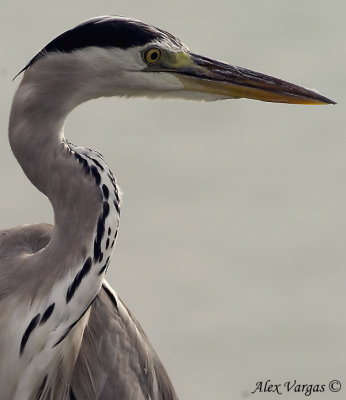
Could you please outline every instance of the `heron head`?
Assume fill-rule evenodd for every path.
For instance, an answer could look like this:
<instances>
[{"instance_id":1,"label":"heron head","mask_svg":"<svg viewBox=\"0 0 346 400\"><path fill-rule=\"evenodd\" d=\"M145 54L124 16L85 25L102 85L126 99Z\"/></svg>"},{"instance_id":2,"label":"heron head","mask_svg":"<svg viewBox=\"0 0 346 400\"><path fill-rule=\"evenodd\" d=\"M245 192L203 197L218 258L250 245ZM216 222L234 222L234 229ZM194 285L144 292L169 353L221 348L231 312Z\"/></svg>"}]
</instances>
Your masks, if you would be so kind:
<instances>
[{"instance_id":1,"label":"heron head","mask_svg":"<svg viewBox=\"0 0 346 400\"><path fill-rule=\"evenodd\" d=\"M62 34L52 41L32 59L22 71L41 75L40 79L51 79L65 82L61 90L74 92L79 102L102 96L139 96L181 98L207 101L231 98L247 98L271 102L302 104L326 104L334 102L312 90L263 74L194 54L179 40L168 32L137 20L121 17L98 17L89 20Z\"/></svg>"}]
</instances>

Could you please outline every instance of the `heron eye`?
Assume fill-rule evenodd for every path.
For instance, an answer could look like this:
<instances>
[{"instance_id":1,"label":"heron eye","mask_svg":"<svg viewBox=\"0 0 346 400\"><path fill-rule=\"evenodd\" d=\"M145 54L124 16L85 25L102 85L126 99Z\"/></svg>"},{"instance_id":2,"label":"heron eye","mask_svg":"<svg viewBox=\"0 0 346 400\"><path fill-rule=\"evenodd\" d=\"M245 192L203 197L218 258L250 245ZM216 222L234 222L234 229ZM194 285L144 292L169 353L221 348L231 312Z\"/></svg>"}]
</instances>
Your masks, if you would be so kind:
<instances>
[{"instance_id":1,"label":"heron eye","mask_svg":"<svg viewBox=\"0 0 346 400\"><path fill-rule=\"evenodd\" d=\"M149 51L148 49L144 55L144 57L145 61L150 64L156 63L160 59L161 55L161 50L158 48L150 48Z\"/></svg>"}]
</instances>

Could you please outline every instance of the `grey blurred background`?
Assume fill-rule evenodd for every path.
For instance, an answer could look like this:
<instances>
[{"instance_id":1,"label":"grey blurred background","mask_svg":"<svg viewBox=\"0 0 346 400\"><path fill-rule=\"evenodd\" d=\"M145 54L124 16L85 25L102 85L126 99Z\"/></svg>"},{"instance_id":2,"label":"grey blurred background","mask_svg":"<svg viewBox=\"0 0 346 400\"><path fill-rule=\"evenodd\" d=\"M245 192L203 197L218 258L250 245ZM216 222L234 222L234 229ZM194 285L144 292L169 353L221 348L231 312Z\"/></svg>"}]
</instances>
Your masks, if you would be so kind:
<instances>
[{"instance_id":1,"label":"grey blurred background","mask_svg":"<svg viewBox=\"0 0 346 400\"><path fill-rule=\"evenodd\" d=\"M12 82L13 77L37 51L57 35L83 20L96 15L117 14L135 17L165 29L182 39L194 52L267 73L317 90L340 103L336 106L302 106L269 104L246 100L200 103L173 101L103 99L83 105L73 113L66 123L65 134L74 143L95 148L102 152L115 173L124 192L120 234L108 278L143 326L169 373L181 399L215 399L272 398L276 395L250 394L257 381L270 379L276 383L297 379L298 383L327 384L332 379L338 379L345 385L338 394L328 392L310 395L320 399L346 398L346 253L345 246L346 224L345 202L346 198L345 71L345 2L341 0L241 1L124 1L44 1L16 2L2 0L0 36L0 162L1 198L0 221L3 228L25 223L53 221L52 211L46 198L29 184L11 153L7 138L7 124L12 96L20 78ZM280 398L305 398L303 394L285 394Z\"/></svg>"}]
</instances>

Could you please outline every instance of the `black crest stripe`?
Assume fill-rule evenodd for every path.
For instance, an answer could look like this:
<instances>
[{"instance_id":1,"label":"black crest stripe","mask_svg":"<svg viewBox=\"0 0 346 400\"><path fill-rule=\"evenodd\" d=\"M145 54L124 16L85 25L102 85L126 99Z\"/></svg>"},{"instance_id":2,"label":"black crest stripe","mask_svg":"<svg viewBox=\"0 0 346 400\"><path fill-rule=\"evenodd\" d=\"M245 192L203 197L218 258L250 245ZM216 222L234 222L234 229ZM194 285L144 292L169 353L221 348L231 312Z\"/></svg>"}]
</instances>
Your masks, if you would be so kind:
<instances>
[{"instance_id":1,"label":"black crest stripe","mask_svg":"<svg viewBox=\"0 0 346 400\"><path fill-rule=\"evenodd\" d=\"M126 18L107 16L109 17L98 17L90 19L65 32L57 37L48 44L23 68L22 72L28 68L35 62L46 55L53 52L70 53L76 50L80 50L92 46L107 48L115 47L125 49L136 46L141 46L156 40L167 39L179 46L181 42L171 34L155 27L139 21Z\"/></svg>"},{"instance_id":2,"label":"black crest stripe","mask_svg":"<svg viewBox=\"0 0 346 400\"><path fill-rule=\"evenodd\" d=\"M20 346L20 354L21 356L23 352L26 344L28 340L30 335L37 325L40 319L40 313L39 313L32 319L23 335Z\"/></svg>"}]
</instances>

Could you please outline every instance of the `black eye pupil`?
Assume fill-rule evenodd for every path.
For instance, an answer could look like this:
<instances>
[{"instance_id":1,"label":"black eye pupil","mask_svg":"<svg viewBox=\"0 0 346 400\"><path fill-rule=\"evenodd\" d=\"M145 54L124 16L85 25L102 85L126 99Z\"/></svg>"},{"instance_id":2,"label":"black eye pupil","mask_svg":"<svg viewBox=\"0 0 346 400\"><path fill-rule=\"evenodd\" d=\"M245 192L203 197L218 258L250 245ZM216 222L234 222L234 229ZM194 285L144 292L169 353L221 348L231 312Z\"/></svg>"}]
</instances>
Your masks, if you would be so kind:
<instances>
[{"instance_id":1,"label":"black eye pupil","mask_svg":"<svg viewBox=\"0 0 346 400\"><path fill-rule=\"evenodd\" d=\"M150 59L154 61L155 60L158 58L158 52L152 52L150 55Z\"/></svg>"}]
</instances>

